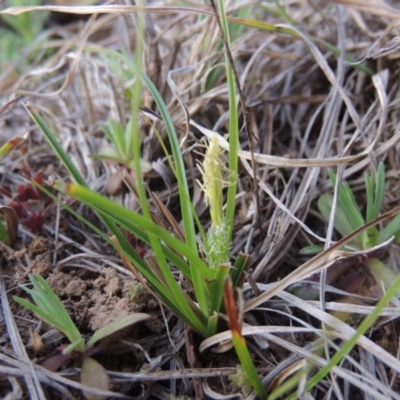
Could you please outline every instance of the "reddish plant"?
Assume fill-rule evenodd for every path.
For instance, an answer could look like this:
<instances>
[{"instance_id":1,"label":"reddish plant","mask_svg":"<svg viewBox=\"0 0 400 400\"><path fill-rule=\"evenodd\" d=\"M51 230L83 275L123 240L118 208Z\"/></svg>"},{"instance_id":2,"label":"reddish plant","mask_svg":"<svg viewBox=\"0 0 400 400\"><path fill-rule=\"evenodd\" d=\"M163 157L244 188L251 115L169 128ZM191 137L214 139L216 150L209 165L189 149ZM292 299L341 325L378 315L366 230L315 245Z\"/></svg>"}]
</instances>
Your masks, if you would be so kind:
<instances>
[{"instance_id":1,"label":"reddish plant","mask_svg":"<svg viewBox=\"0 0 400 400\"><path fill-rule=\"evenodd\" d=\"M4 187L0 187L0 193L12 200L8 203L8 207L12 208L16 213L20 223L35 233L39 233L41 230L45 221L45 214L52 202L40 188L44 186L44 175L42 171L37 172L32 178L26 168L22 168L24 175L27 176L30 182L18 185L14 194Z\"/></svg>"}]
</instances>

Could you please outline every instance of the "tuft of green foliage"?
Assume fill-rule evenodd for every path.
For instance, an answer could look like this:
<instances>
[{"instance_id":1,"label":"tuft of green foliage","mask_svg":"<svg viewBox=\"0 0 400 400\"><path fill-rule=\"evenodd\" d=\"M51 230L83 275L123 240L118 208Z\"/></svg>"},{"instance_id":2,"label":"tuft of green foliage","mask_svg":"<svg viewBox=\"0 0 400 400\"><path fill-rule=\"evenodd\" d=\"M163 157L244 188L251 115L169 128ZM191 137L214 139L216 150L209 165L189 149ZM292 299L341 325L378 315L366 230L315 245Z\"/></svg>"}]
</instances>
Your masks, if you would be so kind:
<instances>
[{"instance_id":1,"label":"tuft of green foliage","mask_svg":"<svg viewBox=\"0 0 400 400\"><path fill-rule=\"evenodd\" d=\"M45 22L48 16L48 12L44 12L36 13L30 12L17 15L1 14L0 21L4 21L5 25L0 28L0 46L1 50L0 71L4 68L6 64L16 61L21 54L22 49L24 48L37 38L42 31ZM4 2L6 7L31 6L39 6L42 2L39 0L9 0Z\"/></svg>"},{"instance_id":2,"label":"tuft of green foliage","mask_svg":"<svg viewBox=\"0 0 400 400\"><path fill-rule=\"evenodd\" d=\"M151 316L141 313L133 314L121 317L99 329L86 343L64 306L43 277L30 275L29 278L33 286L33 290L21 285L21 288L31 296L33 303L21 297L13 296L16 302L32 312L45 322L54 327L66 336L71 343L63 350L63 354L69 355L73 352L79 352L83 358L81 377L81 382L90 387L107 390L108 388L108 377L104 368L96 361L87 355L89 351L97 343L104 338L109 336L126 327L147 319ZM85 391L85 397L89 399L97 399L104 398Z\"/></svg>"},{"instance_id":3,"label":"tuft of green foliage","mask_svg":"<svg viewBox=\"0 0 400 400\"><path fill-rule=\"evenodd\" d=\"M343 237L353 232L379 216L383 202L385 186L385 173L384 164L380 162L375 174L365 174L366 202L365 216L362 212L348 183L344 182L340 184L338 192L338 198L334 222L334 227ZM369 249L385 242L394 236L397 242L400 238L400 216L398 215L384 228L381 230L374 226L366 230L348 244L344 249L347 251L360 251ZM378 285L383 285L382 290L385 291L392 283L397 276L387 265L377 258L373 257L367 261L367 267ZM328 222L333 202L333 195L329 194L323 194L318 201L318 207L321 213ZM321 246L311 246L303 249L302 254L315 254L323 249ZM334 186L336 183L336 176L333 171L329 171L329 176Z\"/></svg>"}]
</instances>

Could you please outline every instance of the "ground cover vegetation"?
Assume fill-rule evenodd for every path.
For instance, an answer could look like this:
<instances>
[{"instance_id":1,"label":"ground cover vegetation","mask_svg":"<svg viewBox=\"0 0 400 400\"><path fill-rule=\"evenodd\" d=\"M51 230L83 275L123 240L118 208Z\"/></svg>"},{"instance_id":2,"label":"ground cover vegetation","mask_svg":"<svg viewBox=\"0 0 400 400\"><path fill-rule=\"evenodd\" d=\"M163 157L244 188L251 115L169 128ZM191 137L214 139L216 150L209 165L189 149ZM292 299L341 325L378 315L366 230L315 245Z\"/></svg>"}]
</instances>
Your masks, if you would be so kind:
<instances>
[{"instance_id":1,"label":"ground cover vegetation","mask_svg":"<svg viewBox=\"0 0 400 400\"><path fill-rule=\"evenodd\" d=\"M398 325L400 284L398 243L400 239L399 168L399 6L389 1L263 1L131 2L59 1L49 2L7 0L0 5L0 291L1 295L0 392L4 398L61 399L147 398L151 399L256 398L399 399Z\"/></svg>"}]
</instances>

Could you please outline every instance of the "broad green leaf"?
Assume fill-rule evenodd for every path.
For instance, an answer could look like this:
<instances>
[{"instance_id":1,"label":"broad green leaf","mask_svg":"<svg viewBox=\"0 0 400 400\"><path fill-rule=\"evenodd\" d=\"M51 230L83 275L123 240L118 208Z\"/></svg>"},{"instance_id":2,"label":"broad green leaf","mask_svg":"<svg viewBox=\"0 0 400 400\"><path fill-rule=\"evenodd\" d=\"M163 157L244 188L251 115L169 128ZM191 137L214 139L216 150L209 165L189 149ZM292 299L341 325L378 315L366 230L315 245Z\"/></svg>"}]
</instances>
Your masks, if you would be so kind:
<instances>
[{"instance_id":1,"label":"broad green leaf","mask_svg":"<svg viewBox=\"0 0 400 400\"><path fill-rule=\"evenodd\" d=\"M105 369L95 360L92 358L88 357L84 359L83 365L81 371L81 383L89 387L96 389L105 390L109 390L110 383L109 378ZM103 400L109 397L107 395L103 395L91 393L88 391L84 391L84 395L87 400Z\"/></svg>"}]
</instances>

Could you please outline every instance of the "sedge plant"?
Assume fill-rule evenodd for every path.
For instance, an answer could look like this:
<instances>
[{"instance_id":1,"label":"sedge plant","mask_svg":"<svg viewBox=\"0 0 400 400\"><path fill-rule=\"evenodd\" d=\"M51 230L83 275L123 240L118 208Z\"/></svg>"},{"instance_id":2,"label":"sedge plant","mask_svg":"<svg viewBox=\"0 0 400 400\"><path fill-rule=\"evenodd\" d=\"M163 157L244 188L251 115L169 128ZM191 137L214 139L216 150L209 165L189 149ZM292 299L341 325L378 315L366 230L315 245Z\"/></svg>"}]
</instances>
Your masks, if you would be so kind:
<instances>
[{"instance_id":1,"label":"sedge plant","mask_svg":"<svg viewBox=\"0 0 400 400\"><path fill-rule=\"evenodd\" d=\"M33 303L21 297L13 297L16 302L32 312L38 317L55 328L67 337L70 343L62 352L64 356L69 356L73 353L80 354L82 358L81 381L83 384L96 389L108 390L109 382L107 374L105 370L97 361L90 357L90 353L96 344L101 340L131 325L150 318L148 314L140 313L132 314L120 317L96 331L90 339L86 342L76 326L62 303L42 276L38 275L36 276L30 275L29 278L33 286L33 290L21 285L21 288L31 296ZM89 399L97 399L105 397L99 397L88 392L84 396Z\"/></svg>"},{"instance_id":2,"label":"sedge plant","mask_svg":"<svg viewBox=\"0 0 400 400\"><path fill-rule=\"evenodd\" d=\"M103 232L98 232L116 248L121 255L127 267L144 280L148 287L169 309L201 335L207 337L216 333L218 328L218 314L221 310L223 297L223 283L226 276L230 275L235 286L240 285L242 273L248 263L248 256L238 255L232 265L230 255L237 185L238 151L238 121L233 72L227 62L230 120L230 149L227 163L216 147L217 143L210 143L203 169L206 173L207 156L218 167L203 176L203 189L214 193L206 200L210 205L214 203L212 214L221 216L213 218L209 234L204 232L191 200L185 167L177 133L164 101L150 79L139 67L141 63L141 35L142 29L138 24L138 37L135 60L109 49L99 48L87 50L105 53L122 62L135 78L134 83L129 89L131 93L131 124L123 129L125 138L130 134L131 155L135 179L135 191L140 202L141 209L140 213L129 210L106 197L89 189L84 179L58 142L55 135L37 112L32 108L27 108L33 119L44 134L70 173L74 182L69 184L56 180L52 183L54 188L86 204L100 216L112 238ZM151 93L164 124L169 142L170 152L167 157L171 169L175 175L179 193L183 236L179 236L169 229L153 219L144 185L140 151L139 112L142 84ZM153 257L142 257L128 239L128 233L147 244L152 249ZM193 289L193 297L188 295L177 278L176 272L180 273ZM206 253L206 257L198 250L198 235L201 240ZM224 196L225 187L227 192L225 201ZM160 212L167 213L164 207ZM215 189L210 189L214 183Z\"/></svg>"},{"instance_id":3,"label":"sedge plant","mask_svg":"<svg viewBox=\"0 0 400 400\"><path fill-rule=\"evenodd\" d=\"M249 257L242 254L236 256L235 261L231 263L231 246L236 203L239 135L237 104L234 75L228 57L226 63L229 104L229 153L226 158L215 138L210 140L200 169L202 176L200 184L205 194L205 201L210 207L211 224L206 233L203 229L191 200L183 156L175 128L166 106L155 86L144 72L140 69L143 27L143 21L139 12L135 60L109 49L99 48L88 49L106 54L124 63L134 78L134 84L130 87L131 109L130 121L126 126L110 121L109 129L104 131L119 152L124 149L130 167L134 172L134 192L139 200L141 212L133 212L102 195L91 190L59 143L47 124L33 108L27 108L32 118L43 133L71 175L74 183L66 183L55 179L51 185L59 191L84 203L100 216L112 238L86 221L93 229L116 248L128 268L176 315L204 337L212 336L218 331L219 313L223 310L224 282L228 276L234 288L242 283L243 272L248 265ZM182 223L182 227L175 221L173 225L180 227L174 231L153 218L143 179L143 165L140 152L141 146L139 112L142 84L151 93L163 121L169 142L170 151L165 154L176 179L179 195ZM234 344L245 371L257 392L262 393L262 386L248 353L244 337ZM150 257L142 257L128 239L130 234L148 245L154 254ZM229 47L229 32L223 1L218 1L223 33ZM177 278L178 271L192 289L193 297L188 294ZM169 221L174 219L160 203L158 211ZM181 228L183 235L175 233ZM247 354L247 358L242 357L243 352ZM199 241L204 254L199 248ZM161 143L165 151L167 147Z\"/></svg>"}]
</instances>

